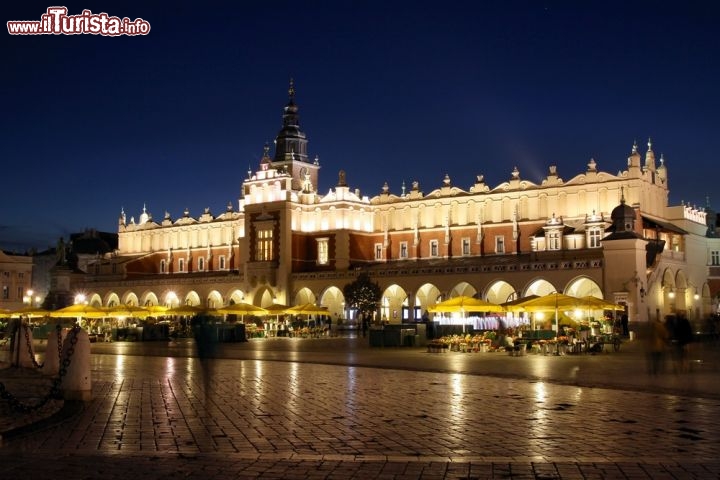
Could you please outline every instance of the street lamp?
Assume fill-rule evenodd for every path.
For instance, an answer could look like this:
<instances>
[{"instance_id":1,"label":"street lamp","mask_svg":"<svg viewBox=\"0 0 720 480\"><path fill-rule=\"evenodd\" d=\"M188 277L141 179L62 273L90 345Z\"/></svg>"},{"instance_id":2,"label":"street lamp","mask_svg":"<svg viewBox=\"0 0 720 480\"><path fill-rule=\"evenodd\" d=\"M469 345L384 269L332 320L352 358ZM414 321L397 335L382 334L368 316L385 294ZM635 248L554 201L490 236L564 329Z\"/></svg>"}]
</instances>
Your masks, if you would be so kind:
<instances>
[{"instance_id":1,"label":"street lamp","mask_svg":"<svg viewBox=\"0 0 720 480\"><path fill-rule=\"evenodd\" d=\"M29 307L33 307L33 296L34 292L32 289L28 289L30 290L27 290L26 294L23 298L23 303L27 303Z\"/></svg>"},{"instance_id":2,"label":"street lamp","mask_svg":"<svg viewBox=\"0 0 720 480\"><path fill-rule=\"evenodd\" d=\"M167 293L166 298L166 304L171 308L173 308L173 304L178 301L178 297L174 291L171 291Z\"/></svg>"}]
</instances>

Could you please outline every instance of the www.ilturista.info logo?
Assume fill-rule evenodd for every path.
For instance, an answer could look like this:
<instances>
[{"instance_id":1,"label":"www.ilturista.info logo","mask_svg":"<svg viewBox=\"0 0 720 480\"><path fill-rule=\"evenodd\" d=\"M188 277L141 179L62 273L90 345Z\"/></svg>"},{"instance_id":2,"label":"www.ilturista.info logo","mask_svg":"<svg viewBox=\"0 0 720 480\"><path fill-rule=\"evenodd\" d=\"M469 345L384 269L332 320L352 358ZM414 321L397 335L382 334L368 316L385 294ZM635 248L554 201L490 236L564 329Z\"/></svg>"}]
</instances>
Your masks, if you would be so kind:
<instances>
[{"instance_id":1,"label":"www.ilturista.info logo","mask_svg":"<svg viewBox=\"0 0 720 480\"><path fill-rule=\"evenodd\" d=\"M150 23L140 18L133 20L111 16L106 13L93 14L89 9L84 9L80 15L67 15L67 7L48 7L39 21L7 21L8 32L12 35L61 35L89 34L106 36L137 35L147 35L150 31Z\"/></svg>"}]
</instances>

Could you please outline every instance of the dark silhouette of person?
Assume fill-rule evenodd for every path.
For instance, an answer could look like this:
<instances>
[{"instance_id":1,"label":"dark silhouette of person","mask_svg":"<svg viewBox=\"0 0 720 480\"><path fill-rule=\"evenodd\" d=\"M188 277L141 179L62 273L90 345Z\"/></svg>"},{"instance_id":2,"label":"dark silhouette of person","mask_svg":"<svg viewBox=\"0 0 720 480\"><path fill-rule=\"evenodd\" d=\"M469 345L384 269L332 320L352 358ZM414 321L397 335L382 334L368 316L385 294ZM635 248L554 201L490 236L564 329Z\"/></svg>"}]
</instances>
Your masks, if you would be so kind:
<instances>
[{"instance_id":1,"label":"dark silhouette of person","mask_svg":"<svg viewBox=\"0 0 720 480\"><path fill-rule=\"evenodd\" d=\"M628 320L628 316L625 312L621 317L621 321L622 335L627 337L629 335Z\"/></svg>"},{"instance_id":2,"label":"dark silhouette of person","mask_svg":"<svg viewBox=\"0 0 720 480\"><path fill-rule=\"evenodd\" d=\"M689 370L688 348L688 344L692 342L693 338L693 334L691 324L685 315L678 315L675 320L673 333L672 337L674 349L675 373L679 372L683 373Z\"/></svg>"}]
</instances>

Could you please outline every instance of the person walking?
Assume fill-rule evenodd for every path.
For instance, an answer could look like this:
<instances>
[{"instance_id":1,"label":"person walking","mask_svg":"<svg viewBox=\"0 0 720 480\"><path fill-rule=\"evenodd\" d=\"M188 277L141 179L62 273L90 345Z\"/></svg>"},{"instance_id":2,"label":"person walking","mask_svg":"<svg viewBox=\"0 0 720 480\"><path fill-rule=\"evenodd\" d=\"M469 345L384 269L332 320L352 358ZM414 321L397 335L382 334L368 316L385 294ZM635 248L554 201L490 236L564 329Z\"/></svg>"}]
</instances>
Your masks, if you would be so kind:
<instances>
[{"instance_id":1,"label":"person walking","mask_svg":"<svg viewBox=\"0 0 720 480\"><path fill-rule=\"evenodd\" d=\"M674 323L673 342L674 352L674 373L685 373L689 371L689 367L688 348L693 339L692 327L689 321L685 315L678 315Z\"/></svg>"},{"instance_id":2,"label":"person walking","mask_svg":"<svg viewBox=\"0 0 720 480\"><path fill-rule=\"evenodd\" d=\"M648 373L654 376L662 372L662 365L669 338L669 332L665 325L657 317L648 328L647 337L648 359Z\"/></svg>"}]
</instances>

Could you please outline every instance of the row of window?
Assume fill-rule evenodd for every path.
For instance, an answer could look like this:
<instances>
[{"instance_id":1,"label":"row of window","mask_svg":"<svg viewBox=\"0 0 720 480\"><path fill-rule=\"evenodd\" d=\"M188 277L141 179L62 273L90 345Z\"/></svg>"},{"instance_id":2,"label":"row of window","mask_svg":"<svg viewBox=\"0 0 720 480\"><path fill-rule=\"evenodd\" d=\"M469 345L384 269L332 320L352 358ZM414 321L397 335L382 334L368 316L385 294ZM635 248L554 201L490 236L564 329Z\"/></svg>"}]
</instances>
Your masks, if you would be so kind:
<instances>
[{"instance_id":1,"label":"row of window","mask_svg":"<svg viewBox=\"0 0 720 480\"><path fill-rule=\"evenodd\" d=\"M177 264L177 272L182 273L186 272L186 264L184 258L179 258ZM206 270L206 265L205 258L201 257L197 261L197 271L201 271L201 272ZM160 273L168 273L168 265L166 260L163 258L160 262ZM227 269L225 256L219 256L218 263L219 261L219 270L225 270Z\"/></svg>"},{"instance_id":2,"label":"row of window","mask_svg":"<svg viewBox=\"0 0 720 480\"><path fill-rule=\"evenodd\" d=\"M3 278L7 278L6 279L10 278L10 273L12 272L7 271L3 271L2 274ZM17 274L17 278L20 279L24 279L24 273L26 272L14 272Z\"/></svg>"},{"instance_id":3,"label":"row of window","mask_svg":"<svg viewBox=\"0 0 720 480\"><path fill-rule=\"evenodd\" d=\"M2 285L2 299L5 300L10 300L10 287L6 285ZM20 286L18 287L17 288L17 295L15 299L19 300L24 298L24 287Z\"/></svg>"}]
</instances>

